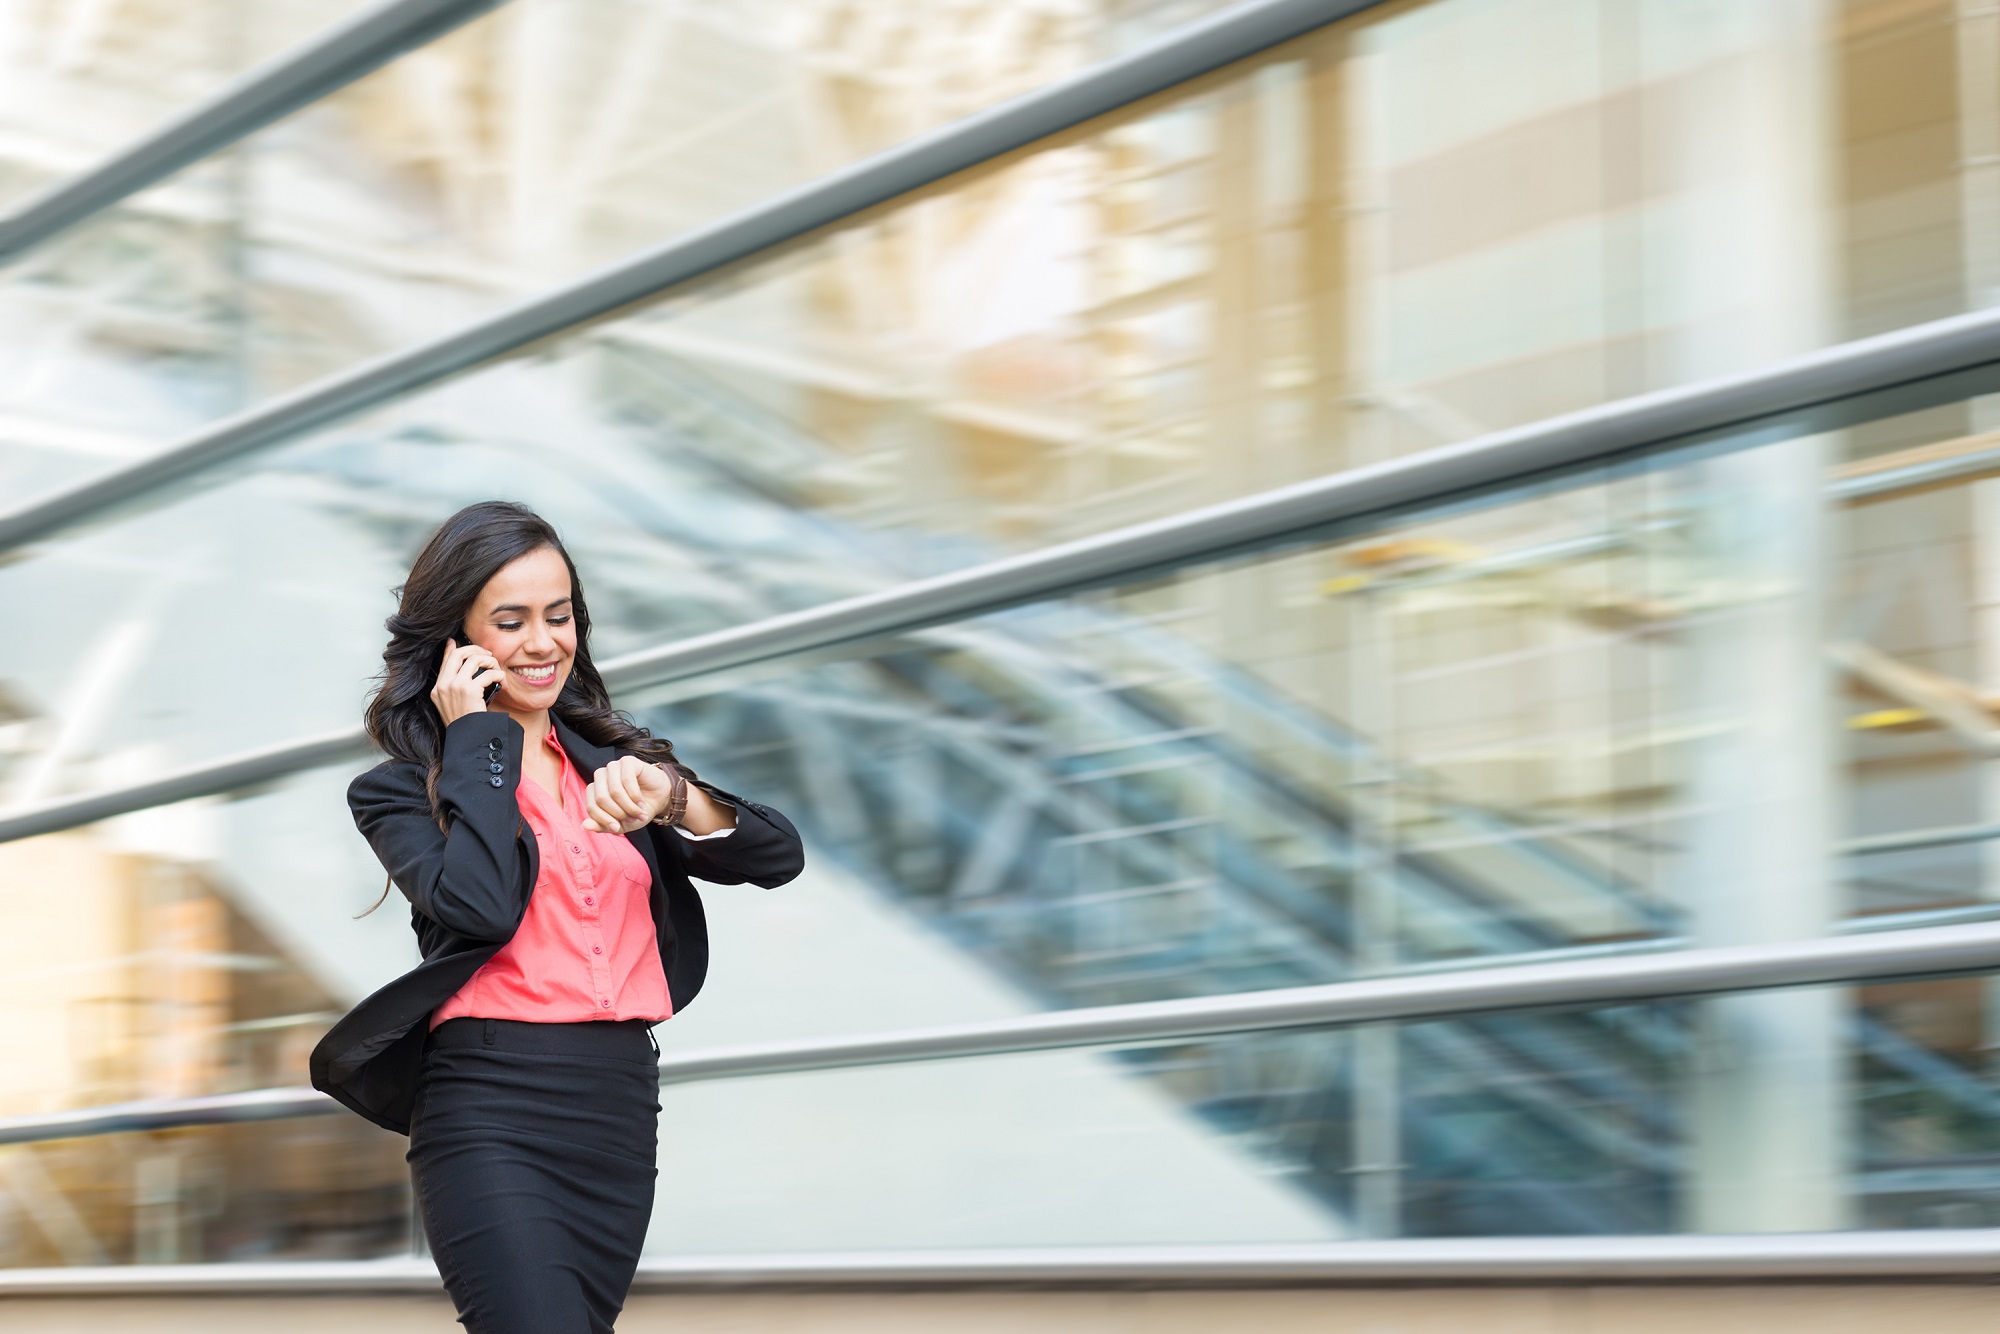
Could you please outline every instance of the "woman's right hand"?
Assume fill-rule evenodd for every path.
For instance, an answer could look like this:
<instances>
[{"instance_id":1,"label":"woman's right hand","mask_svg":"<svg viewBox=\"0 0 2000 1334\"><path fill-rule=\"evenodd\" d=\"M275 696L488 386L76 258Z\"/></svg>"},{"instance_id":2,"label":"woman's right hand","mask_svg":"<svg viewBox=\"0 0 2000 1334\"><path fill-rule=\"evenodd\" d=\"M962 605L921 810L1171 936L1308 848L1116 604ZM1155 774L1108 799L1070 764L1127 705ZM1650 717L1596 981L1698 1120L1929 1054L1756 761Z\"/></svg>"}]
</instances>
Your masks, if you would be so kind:
<instances>
[{"instance_id":1,"label":"woman's right hand","mask_svg":"<svg viewBox=\"0 0 2000 1334\"><path fill-rule=\"evenodd\" d=\"M439 674L430 696L446 727L458 719L469 714L487 711L485 687L505 680L499 663L491 652L476 644L459 646L454 639L448 639Z\"/></svg>"}]
</instances>

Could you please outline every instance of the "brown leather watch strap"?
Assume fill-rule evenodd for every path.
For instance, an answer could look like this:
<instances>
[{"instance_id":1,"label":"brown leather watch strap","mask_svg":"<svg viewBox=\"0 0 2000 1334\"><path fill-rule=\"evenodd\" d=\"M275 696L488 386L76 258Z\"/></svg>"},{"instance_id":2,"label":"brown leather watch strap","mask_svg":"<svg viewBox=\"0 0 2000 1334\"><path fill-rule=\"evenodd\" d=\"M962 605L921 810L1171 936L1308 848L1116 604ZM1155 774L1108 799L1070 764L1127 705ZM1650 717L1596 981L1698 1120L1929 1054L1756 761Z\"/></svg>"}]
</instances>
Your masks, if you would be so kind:
<instances>
[{"instance_id":1,"label":"brown leather watch strap","mask_svg":"<svg viewBox=\"0 0 2000 1334\"><path fill-rule=\"evenodd\" d=\"M670 827L678 825L686 810L689 784L679 770L666 763L655 762L655 766L667 774L671 783L671 790L666 809L652 822L657 825Z\"/></svg>"}]
</instances>

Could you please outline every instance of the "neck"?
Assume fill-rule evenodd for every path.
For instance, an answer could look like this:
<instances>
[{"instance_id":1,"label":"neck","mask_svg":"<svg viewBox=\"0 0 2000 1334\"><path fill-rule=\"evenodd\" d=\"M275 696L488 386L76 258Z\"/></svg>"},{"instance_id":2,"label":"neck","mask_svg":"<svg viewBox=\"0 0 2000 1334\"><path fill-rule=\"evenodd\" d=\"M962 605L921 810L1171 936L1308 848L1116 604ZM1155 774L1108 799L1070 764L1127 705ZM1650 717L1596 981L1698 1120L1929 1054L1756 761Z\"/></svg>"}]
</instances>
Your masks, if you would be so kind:
<instances>
[{"instance_id":1,"label":"neck","mask_svg":"<svg viewBox=\"0 0 2000 1334\"><path fill-rule=\"evenodd\" d=\"M548 734L552 725L549 711L545 709L532 711L518 711L509 709L504 711L523 727L525 734L524 752L533 755Z\"/></svg>"}]
</instances>

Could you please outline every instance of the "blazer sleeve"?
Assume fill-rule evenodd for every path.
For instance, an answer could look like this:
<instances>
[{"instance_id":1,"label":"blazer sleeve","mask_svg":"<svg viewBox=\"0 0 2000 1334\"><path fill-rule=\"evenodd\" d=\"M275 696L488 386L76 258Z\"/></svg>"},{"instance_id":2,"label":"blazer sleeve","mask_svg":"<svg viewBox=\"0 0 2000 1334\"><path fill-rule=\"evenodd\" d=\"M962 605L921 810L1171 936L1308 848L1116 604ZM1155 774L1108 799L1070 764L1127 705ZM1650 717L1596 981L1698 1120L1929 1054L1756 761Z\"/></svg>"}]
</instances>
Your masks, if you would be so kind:
<instances>
[{"instance_id":1,"label":"blazer sleeve","mask_svg":"<svg viewBox=\"0 0 2000 1334\"><path fill-rule=\"evenodd\" d=\"M348 801L355 823L390 876L417 911L455 933L473 940L504 942L512 937L525 911L532 871L518 835L517 787L525 735L519 724L502 712L468 714L447 726L437 792L446 827L442 831L432 813L421 769L407 762L389 761L359 776L348 787Z\"/></svg>"},{"instance_id":2,"label":"blazer sleeve","mask_svg":"<svg viewBox=\"0 0 2000 1334\"><path fill-rule=\"evenodd\" d=\"M804 868L803 843L794 825L778 810L724 791L701 779L692 780L712 797L736 807L737 826L728 838L690 840L671 830L654 828L656 848L664 857L677 860L689 877L717 884L751 883L770 889L793 880Z\"/></svg>"}]
</instances>

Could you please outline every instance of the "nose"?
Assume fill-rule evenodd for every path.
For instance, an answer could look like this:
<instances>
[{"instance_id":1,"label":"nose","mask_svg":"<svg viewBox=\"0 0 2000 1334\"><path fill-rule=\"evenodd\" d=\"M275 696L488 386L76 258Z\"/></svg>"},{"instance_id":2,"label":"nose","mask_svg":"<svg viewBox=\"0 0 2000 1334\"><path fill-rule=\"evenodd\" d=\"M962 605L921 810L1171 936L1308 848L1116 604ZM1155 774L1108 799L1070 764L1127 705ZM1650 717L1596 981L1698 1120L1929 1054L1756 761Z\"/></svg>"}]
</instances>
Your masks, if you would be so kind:
<instances>
[{"instance_id":1,"label":"nose","mask_svg":"<svg viewBox=\"0 0 2000 1334\"><path fill-rule=\"evenodd\" d=\"M553 656L557 647L555 640L546 622L537 622L532 630L527 636L523 646L528 652L539 658Z\"/></svg>"}]
</instances>

